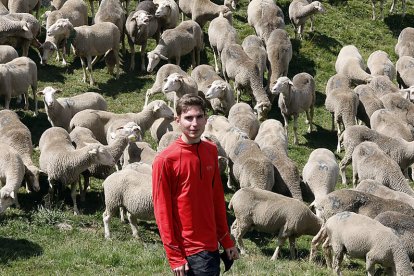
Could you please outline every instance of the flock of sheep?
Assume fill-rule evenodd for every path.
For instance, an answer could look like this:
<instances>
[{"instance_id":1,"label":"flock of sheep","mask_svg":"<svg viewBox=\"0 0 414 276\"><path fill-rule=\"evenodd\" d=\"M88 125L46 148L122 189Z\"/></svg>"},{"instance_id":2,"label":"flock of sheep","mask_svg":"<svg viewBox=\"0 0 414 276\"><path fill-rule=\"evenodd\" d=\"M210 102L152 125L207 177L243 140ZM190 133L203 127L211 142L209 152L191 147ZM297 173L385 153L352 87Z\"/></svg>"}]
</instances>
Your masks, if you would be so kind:
<instances>
[{"instance_id":1,"label":"flock of sheep","mask_svg":"<svg viewBox=\"0 0 414 276\"><path fill-rule=\"evenodd\" d=\"M376 51L369 57L366 65L358 49L352 45L344 46L338 54L335 66L336 74L327 82L325 107L332 115L332 130L337 129L338 137L337 152L346 151L339 165L333 152L322 148L312 151L301 175L297 165L288 155L288 119L293 116L294 145L298 143L297 120L299 114L306 112L308 132L312 131L315 100L315 79L305 71L289 79L287 75L293 53L282 10L271 0L251 0L247 6L248 22L257 34L248 36L240 43L238 32L232 25L232 12L237 6L237 1L225 0L222 6L207 0L160 0L138 2L135 10L128 11L129 1L102 0L95 15L91 1L93 25L88 26L88 7L83 0L52 0L51 9L43 15L46 21L46 40L41 44L37 39L41 27L37 18L27 12L39 10L40 0L1 0L0 5L0 45L0 54L0 92L5 98L5 110L0 111L0 177L4 186L0 189L0 213L13 204L18 205L18 189L25 182L27 192L39 191L39 173L46 173L49 183L49 191L44 204L50 208L57 197L62 197L66 186L70 186L74 213L79 214L77 203L78 188L81 202L85 200L91 177L103 179L106 209L103 215L105 238L111 238L109 222L119 209L122 221L127 216L134 236L138 236L137 220L152 220L151 165L156 154L181 135L173 120L176 101L185 94L198 94L205 98L214 115L209 117L203 138L218 145L220 173L228 179L227 186L236 191L228 205L236 217L230 229L243 255L246 251L242 237L251 229L277 235L278 241L272 259L278 259L281 246L289 239L291 257L296 256L295 239L303 235L312 235L311 261L321 244L327 265L340 274L340 267L344 254L366 260L367 273L373 276L377 262L389 272L399 275L414 275L410 262L414 260L414 191L408 183L408 170L414 162L414 60L414 28L406 28L400 34L394 51L400 57L395 66L384 51ZM54 52L63 65L67 65L66 56L71 47L74 55L81 58L84 82L95 85L91 67L103 57L109 72L117 78L120 73L120 52L125 53L125 38L129 44L130 70L135 70L135 45L141 45L141 63L138 70L157 73L153 86L146 91L145 104L142 112L118 114L109 111L104 97L98 93L88 92L68 98L56 98L61 91L50 86L37 90L37 64L27 57L30 46L39 52L40 64L46 64ZM48 119L52 126L42 134L39 143L39 168L32 162L33 147L30 131L9 108L11 98L24 96L26 110L29 106L28 95L29 86L33 92L35 117L38 113L36 94L42 96ZM289 6L289 18L294 27L295 38L303 39L305 23L309 20L313 30L313 16L325 11L321 2L304 0L293 0ZM199 64L206 34L214 55L214 65ZM334 190L338 179L347 184L345 168L352 163L354 189ZM266 117L277 97L284 123ZM180 69L181 57L191 53L192 68L190 74ZM141 139L147 130L158 144L157 151ZM241 93L250 94L253 105L240 102ZM147 40L156 39L156 48L146 53ZM302 200L308 191L315 198L309 206ZM155 93L163 93L168 102L150 99ZM175 60L175 64L158 66L161 60ZM180 21L180 12L192 20ZM20 48L24 57L19 57L14 47ZM207 32L202 29L209 21Z\"/></svg>"}]
</instances>

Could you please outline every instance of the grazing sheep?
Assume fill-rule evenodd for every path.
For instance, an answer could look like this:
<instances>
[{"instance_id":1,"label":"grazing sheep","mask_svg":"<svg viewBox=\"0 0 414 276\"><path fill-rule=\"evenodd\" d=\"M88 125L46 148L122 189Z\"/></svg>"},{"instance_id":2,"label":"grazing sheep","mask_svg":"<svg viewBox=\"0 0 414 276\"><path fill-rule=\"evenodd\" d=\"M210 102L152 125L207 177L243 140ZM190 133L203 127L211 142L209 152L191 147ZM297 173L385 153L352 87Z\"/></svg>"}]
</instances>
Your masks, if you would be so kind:
<instances>
[{"instance_id":1,"label":"grazing sheep","mask_svg":"<svg viewBox=\"0 0 414 276\"><path fill-rule=\"evenodd\" d=\"M375 95L375 91L368 85L365 84L356 86L354 89L355 94L358 96L359 101L357 113L357 118L363 122L367 127L372 127L371 122L371 118L376 111L384 108L382 101Z\"/></svg>"},{"instance_id":2,"label":"grazing sheep","mask_svg":"<svg viewBox=\"0 0 414 276\"><path fill-rule=\"evenodd\" d=\"M221 12L220 15L211 21L208 28L208 34L210 46L213 51L215 66L215 70L218 74L219 68L217 60L219 58L221 61L221 54L225 46L229 44L237 44L239 40L237 31L232 25L231 21L224 17L224 16ZM225 72L222 65L222 73Z\"/></svg>"},{"instance_id":3,"label":"grazing sheep","mask_svg":"<svg viewBox=\"0 0 414 276\"><path fill-rule=\"evenodd\" d=\"M401 241L402 245L404 246L411 261L414 259L414 218L410 216L396 212L391 211L387 211L382 213L375 217L375 220L378 221L385 226L391 228Z\"/></svg>"},{"instance_id":4,"label":"grazing sheep","mask_svg":"<svg viewBox=\"0 0 414 276\"><path fill-rule=\"evenodd\" d=\"M39 161L40 169L48 175L49 187L49 197L47 205L50 205L50 201L54 194L54 190L57 189L60 195L66 185L71 185L71 195L73 203L74 214L80 214L76 202L76 187L81 173L93 164L101 164L110 166L114 166L115 163L113 158L108 151L101 144L91 144L80 149L75 149L66 130L59 127L53 127L46 130L41 136L39 141L40 155Z\"/></svg>"},{"instance_id":5,"label":"grazing sheep","mask_svg":"<svg viewBox=\"0 0 414 276\"><path fill-rule=\"evenodd\" d=\"M390 59L389 60L389 56L386 52L379 50L373 52L368 58L367 62L367 66L371 75L373 76L377 76L382 75L388 76L391 81L395 78L396 74L396 70L394 65Z\"/></svg>"},{"instance_id":6,"label":"grazing sheep","mask_svg":"<svg viewBox=\"0 0 414 276\"><path fill-rule=\"evenodd\" d=\"M404 98L400 95L396 93L390 93L380 97L380 99L384 106L384 108L395 113L397 117L414 127L414 104L408 99Z\"/></svg>"},{"instance_id":7,"label":"grazing sheep","mask_svg":"<svg viewBox=\"0 0 414 276\"><path fill-rule=\"evenodd\" d=\"M154 213L152 199L152 179L151 174L145 173L148 169L148 165L143 163L134 163L129 165L122 170L115 173L106 178L103 183L105 199L105 210L103 214L103 219L106 239L110 239L109 223L111 218L120 207L124 207L127 211L128 219L130 223L133 237L138 238L138 230L137 219L146 220L154 220Z\"/></svg>"},{"instance_id":8,"label":"grazing sheep","mask_svg":"<svg viewBox=\"0 0 414 276\"><path fill-rule=\"evenodd\" d=\"M263 79L264 75L264 74L267 70L267 54L266 50L262 41L258 36L254 35L249 35L244 39L242 43L242 47L246 54L257 64L259 70L259 74Z\"/></svg>"},{"instance_id":9,"label":"grazing sheep","mask_svg":"<svg viewBox=\"0 0 414 276\"><path fill-rule=\"evenodd\" d=\"M292 81L286 77L280 77L272 88L271 93L279 97L278 104L284 119L284 125L287 136L288 126L288 120L291 115L293 115L294 121L294 144L298 144L297 131L297 120L298 116L301 112L305 112L307 118L306 123L309 124L308 133L312 132L313 124L313 118L315 99L315 82L312 76L307 73L300 73L295 75Z\"/></svg>"},{"instance_id":10,"label":"grazing sheep","mask_svg":"<svg viewBox=\"0 0 414 276\"><path fill-rule=\"evenodd\" d=\"M70 121L74 115L82 110L88 109L101 110L107 110L107 105L106 101L103 96L98 93L94 92L86 92L72 97L62 98L55 98L55 93L61 93L62 91L49 86L43 89L43 90L36 93L44 96L44 100L45 108L48 118L48 119L52 126L57 127L61 127L69 131L69 127Z\"/></svg>"},{"instance_id":11,"label":"grazing sheep","mask_svg":"<svg viewBox=\"0 0 414 276\"><path fill-rule=\"evenodd\" d=\"M151 166L157 154L157 152L151 148L151 145L146 142L135 142L133 143L129 143L127 147L125 149L123 155L123 159L122 164L123 168L129 164L131 164L137 162L141 162L145 163Z\"/></svg>"},{"instance_id":12,"label":"grazing sheep","mask_svg":"<svg viewBox=\"0 0 414 276\"><path fill-rule=\"evenodd\" d=\"M95 84L92 74L92 56L98 56L103 55L113 49L115 55L117 72L115 77L119 78L119 49L120 33L117 26L110 22L103 22L95 24L91 26L85 26L73 27L72 23L67 19L59 19L47 30L47 35L50 36L63 35L74 48L76 56L80 57L83 70L83 81L86 82L87 78L86 71L86 67L88 67L90 83L91 86ZM86 58L86 63L84 59L84 58Z\"/></svg>"},{"instance_id":13,"label":"grazing sheep","mask_svg":"<svg viewBox=\"0 0 414 276\"><path fill-rule=\"evenodd\" d=\"M289 64L293 56L292 45L288 34L286 30L280 29L274 29L270 34L266 44L266 49L269 63L268 82L271 85L275 85L278 78L283 76L287 76L288 72Z\"/></svg>"},{"instance_id":14,"label":"grazing sheep","mask_svg":"<svg viewBox=\"0 0 414 276\"><path fill-rule=\"evenodd\" d=\"M327 85L325 92L326 95L325 104L326 109L332 114L332 132L335 128L333 123L336 122L337 128L338 143L337 148L337 152L339 153L341 149L339 141L339 138L343 130L344 130L348 127L356 124L356 119L359 102L358 96L356 94L349 86L348 78L343 75L336 74L329 79Z\"/></svg>"},{"instance_id":15,"label":"grazing sheep","mask_svg":"<svg viewBox=\"0 0 414 276\"><path fill-rule=\"evenodd\" d=\"M336 161L335 155L329 150L324 148L318 148L311 152L309 156L308 160L304 167L302 172L303 178L304 183L308 185L315 197L315 201L311 205L315 204L316 201L320 199L334 190L339 174L339 167Z\"/></svg>"},{"instance_id":16,"label":"grazing sheep","mask_svg":"<svg viewBox=\"0 0 414 276\"><path fill-rule=\"evenodd\" d=\"M393 96L400 96L404 98L409 99L410 93L406 93L410 91L410 89L399 89L396 84L395 84L386 76L375 76L368 85L369 86L373 89L375 95L380 98L386 95L391 96L387 94L396 94Z\"/></svg>"},{"instance_id":17,"label":"grazing sheep","mask_svg":"<svg viewBox=\"0 0 414 276\"><path fill-rule=\"evenodd\" d=\"M30 58L26 57L19 57L5 64L0 64L0 88L1 94L5 95L5 108L9 109L10 102L12 97L16 97L23 94L25 99L25 110L28 110L29 104L28 93L29 85L32 89L34 102L35 102L35 110L34 115L37 116L38 114L38 108L36 95L37 85L37 66Z\"/></svg>"},{"instance_id":18,"label":"grazing sheep","mask_svg":"<svg viewBox=\"0 0 414 276\"><path fill-rule=\"evenodd\" d=\"M400 201L405 203L409 205L414 208L414 198L411 196L405 193L398 191L393 190L385 186L381 183L371 179L367 179L362 181L361 181L355 189L357 191L368 193L384 199L390 199Z\"/></svg>"},{"instance_id":19,"label":"grazing sheep","mask_svg":"<svg viewBox=\"0 0 414 276\"><path fill-rule=\"evenodd\" d=\"M155 17L157 17L159 21L160 25L160 31L162 32L167 29L171 29L176 27L178 25L179 19L179 8L177 4L174 0L157 0L153 2L158 5L158 6L155 13Z\"/></svg>"},{"instance_id":20,"label":"grazing sheep","mask_svg":"<svg viewBox=\"0 0 414 276\"><path fill-rule=\"evenodd\" d=\"M180 65L181 56L185 55L191 52L192 54L192 64L193 68L200 63L200 52L203 47L203 34L199 24L197 22L190 20L181 22L176 28L165 30L162 34L160 39L154 50L147 53L149 61L147 68L147 72L152 72L155 67L157 66L161 59L166 60L173 58L175 58L177 65Z\"/></svg>"},{"instance_id":21,"label":"grazing sheep","mask_svg":"<svg viewBox=\"0 0 414 276\"><path fill-rule=\"evenodd\" d=\"M206 132L204 132L201 138L202 139L208 141L215 144L217 148L218 152L218 164L221 177L223 178L227 177L227 173L226 173L228 166L228 156L217 137L216 138L213 134Z\"/></svg>"},{"instance_id":22,"label":"grazing sheep","mask_svg":"<svg viewBox=\"0 0 414 276\"><path fill-rule=\"evenodd\" d=\"M259 70L254 61L249 58L240 45L236 44L227 44L223 50L221 58L222 60L223 70L226 81L230 78L234 80L234 89L236 93L238 102L242 90L247 89L256 103L254 109L257 113L259 121L265 120L271 107L270 101L263 87L263 79L259 74Z\"/></svg>"},{"instance_id":23,"label":"grazing sheep","mask_svg":"<svg viewBox=\"0 0 414 276\"><path fill-rule=\"evenodd\" d=\"M155 10L156 8L155 4L149 1L144 1L139 3L135 12L129 15L126 21L126 30L131 54L130 59L130 70L134 70L135 66L135 50L134 45L141 45L141 71L145 71L145 61L147 42L149 38L155 38L156 42L159 43L160 31L160 27L158 23L158 19L155 17L155 13L156 12L152 13L144 9L147 5L149 10Z\"/></svg>"},{"instance_id":24,"label":"grazing sheep","mask_svg":"<svg viewBox=\"0 0 414 276\"><path fill-rule=\"evenodd\" d=\"M414 87L414 57L408 56L403 56L398 59L398 60L396 64L397 72L397 81L399 85L400 88L405 88Z\"/></svg>"},{"instance_id":25,"label":"grazing sheep","mask_svg":"<svg viewBox=\"0 0 414 276\"><path fill-rule=\"evenodd\" d=\"M79 112L73 117L70 123L70 129L72 129L76 126L82 126L92 130L93 133L98 141L103 144L107 144L107 135L109 127L117 122L121 122L130 121L134 122L140 126L142 137L148 129L149 129L156 119L161 118L167 118L172 119L175 115L163 100L156 100L144 107L142 111L138 113L134 113L116 114L111 112L87 109Z\"/></svg>"},{"instance_id":26,"label":"grazing sheep","mask_svg":"<svg viewBox=\"0 0 414 276\"><path fill-rule=\"evenodd\" d=\"M30 29L29 23L25 20L21 21L20 20L16 21L11 18L7 14L5 15L0 16L0 37L2 40L7 39L11 37L21 37L25 39L31 40L34 38L33 34Z\"/></svg>"},{"instance_id":27,"label":"grazing sheep","mask_svg":"<svg viewBox=\"0 0 414 276\"><path fill-rule=\"evenodd\" d=\"M246 133L250 139L254 140L258 132L260 125L260 123L252 108L248 104L241 102L242 103L237 103L231 107L230 112L229 110L228 120L233 126L238 128L242 131Z\"/></svg>"},{"instance_id":28,"label":"grazing sheep","mask_svg":"<svg viewBox=\"0 0 414 276\"><path fill-rule=\"evenodd\" d=\"M199 24L201 28L209 21L213 20L215 18L221 13L227 18L231 18L232 14L230 8L224 5L218 5L214 3L209 0L179 0L178 3L179 7L183 14L190 18Z\"/></svg>"},{"instance_id":29,"label":"grazing sheep","mask_svg":"<svg viewBox=\"0 0 414 276\"><path fill-rule=\"evenodd\" d=\"M173 73L167 77L164 81L165 82L161 91L165 94L175 92L174 97L173 106L173 110L175 110L177 101L186 94L190 94L197 95L198 93L198 88L197 84L192 77L185 73Z\"/></svg>"},{"instance_id":30,"label":"grazing sheep","mask_svg":"<svg viewBox=\"0 0 414 276\"><path fill-rule=\"evenodd\" d=\"M372 114L370 120L370 124L371 128L381 134L391 137L404 139L404 140L409 142L414 141L414 135L413 131L412 126L405 121L401 120L394 112L389 111L385 109L379 109Z\"/></svg>"},{"instance_id":31,"label":"grazing sheep","mask_svg":"<svg viewBox=\"0 0 414 276\"><path fill-rule=\"evenodd\" d=\"M409 56L414 57L414 28L410 27L405 27L400 33L395 48L395 52L399 57L400 58L403 56Z\"/></svg>"},{"instance_id":32,"label":"grazing sheep","mask_svg":"<svg viewBox=\"0 0 414 276\"><path fill-rule=\"evenodd\" d=\"M22 160L25 167L25 172L24 181L26 185L26 190L27 192L40 190L39 181L39 169L32 160L33 150L33 145L31 137L31 133L27 126L23 124L20 120L18 116L14 111L6 110L0 110L0 141L6 144L15 150L20 156Z\"/></svg>"},{"instance_id":33,"label":"grazing sheep","mask_svg":"<svg viewBox=\"0 0 414 276\"><path fill-rule=\"evenodd\" d=\"M191 71L191 76L197 84L198 90L202 92L204 96L210 103L215 114L221 113L222 115L228 116L230 109L235 103L235 99L233 90L228 82L224 81L216 72L212 66L203 64L198 66Z\"/></svg>"},{"instance_id":34,"label":"grazing sheep","mask_svg":"<svg viewBox=\"0 0 414 276\"><path fill-rule=\"evenodd\" d=\"M307 0L293 0L289 6L289 17L294 27L295 33L295 40L298 34L301 40L303 39L303 34L306 21L310 17L311 22L310 31L313 32L313 15L319 13L324 13L325 10L321 2L317 1L312 2Z\"/></svg>"},{"instance_id":35,"label":"grazing sheep","mask_svg":"<svg viewBox=\"0 0 414 276\"><path fill-rule=\"evenodd\" d=\"M258 133L255 139L255 141L259 146L264 155L271 161L275 169L275 183L273 191L283 195L292 197L299 200L303 201L300 185L300 177L298 168L296 164L288 155L288 142L283 125L279 121L272 119L268 119L261 123Z\"/></svg>"},{"instance_id":36,"label":"grazing sheep","mask_svg":"<svg viewBox=\"0 0 414 276\"><path fill-rule=\"evenodd\" d=\"M11 147L4 143L0 143L0 180L2 187L0 190L0 214L4 212L8 207L14 203L19 209L19 205L17 196L18 190L25 176L25 167L21 158L19 154Z\"/></svg>"},{"instance_id":37,"label":"grazing sheep","mask_svg":"<svg viewBox=\"0 0 414 276\"><path fill-rule=\"evenodd\" d=\"M256 35L260 37L264 42L267 46L267 41L272 31L276 29L284 29L285 25L283 11L276 4L273 0L252 0L249 4L247 9L248 23L250 25L255 29Z\"/></svg>"},{"instance_id":38,"label":"grazing sheep","mask_svg":"<svg viewBox=\"0 0 414 276\"><path fill-rule=\"evenodd\" d=\"M36 18L38 18L41 1L39 0L9 0L8 3L8 10L12 13L29 13L32 11L36 11Z\"/></svg>"},{"instance_id":39,"label":"grazing sheep","mask_svg":"<svg viewBox=\"0 0 414 276\"><path fill-rule=\"evenodd\" d=\"M295 242L297 238L303 235L316 235L322 225L322 220L315 216L309 208L302 202L272 192L254 188L242 188L235 193L231 199L229 205L229 209L233 209L236 218L231 227L231 233L239 246L242 254L246 253L242 238L252 228L258 231L274 234L278 236L277 246L271 260L277 260L280 250L289 237L290 251L291 258L296 258L296 246Z\"/></svg>"},{"instance_id":40,"label":"grazing sheep","mask_svg":"<svg viewBox=\"0 0 414 276\"><path fill-rule=\"evenodd\" d=\"M366 72L366 66L364 61L362 57L357 48L353 45L345 45L340 51L337 58L335 65L336 72L345 76L350 79L351 82L357 85L360 84L368 83L372 80L372 76Z\"/></svg>"},{"instance_id":41,"label":"grazing sheep","mask_svg":"<svg viewBox=\"0 0 414 276\"><path fill-rule=\"evenodd\" d=\"M327 265L331 268L331 260L332 262L332 267L337 274L341 275L340 267L345 253L352 258L361 258L366 260L366 270L370 276L375 274L375 264L381 264L386 270L387 275L414 275L406 250L398 237L390 228L386 227L374 219L358 214L350 212L341 212L327 220L320 230L318 234L313 238L311 248L311 259L313 259L318 244L323 243ZM333 252L333 260L331 259Z\"/></svg>"},{"instance_id":42,"label":"grazing sheep","mask_svg":"<svg viewBox=\"0 0 414 276\"><path fill-rule=\"evenodd\" d=\"M180 130L178 125L173 119L167 118L161 118L156 120L155 120L150 129L151 135L152 138L158 143L162 136L166 133L170 131ZM172 112L174 112L173 109Z\"/></svg>"},{"instance_id":43,"label":"grazing sheep","mask_svg":"<svg viewBox=\"0 0 414 276\"><path fill-rule=\"evenodd\" d=\"M18 57L18 54L14 47L7 45L0 45L0 64L3 64L13 60L14 59Z\"/></svg>"}]
</instances>

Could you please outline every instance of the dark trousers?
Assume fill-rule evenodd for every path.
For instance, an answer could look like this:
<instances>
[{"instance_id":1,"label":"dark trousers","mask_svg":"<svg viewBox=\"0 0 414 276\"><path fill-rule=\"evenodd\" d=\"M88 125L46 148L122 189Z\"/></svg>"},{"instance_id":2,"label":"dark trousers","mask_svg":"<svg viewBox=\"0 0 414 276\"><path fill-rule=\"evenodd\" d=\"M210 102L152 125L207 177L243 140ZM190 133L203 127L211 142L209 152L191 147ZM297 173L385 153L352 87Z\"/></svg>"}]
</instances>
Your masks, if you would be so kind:
<instances>
[{"instance_id":1,"label":"dark trousers","mask_svg":"<svg viewBox=\"0 0 414 276\"><path fill-rule=\"evenodd\" d=\"M218 249L216 252L203 251L187 257L187 260L190 268L187 275L192 276L220 276L220 257Z\"/></svg>"}]
</instances>

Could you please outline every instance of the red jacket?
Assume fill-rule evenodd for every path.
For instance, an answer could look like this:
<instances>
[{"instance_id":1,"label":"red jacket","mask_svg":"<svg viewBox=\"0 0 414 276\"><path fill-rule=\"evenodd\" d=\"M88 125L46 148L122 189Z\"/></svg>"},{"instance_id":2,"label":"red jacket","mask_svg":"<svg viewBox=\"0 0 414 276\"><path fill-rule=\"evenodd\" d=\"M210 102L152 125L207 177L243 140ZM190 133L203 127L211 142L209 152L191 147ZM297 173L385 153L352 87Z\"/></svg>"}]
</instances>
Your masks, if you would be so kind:
<instances>
[{"instance_id":1,"label":"red jacket","mask_svg":"<svg viewBox=\"0 0 414 276\"><path fill-rule=\"evenodd\" d=\"M217 149L215 145L205 141L195 144L187 144L180 138L158 155L154 161L152 178L154 211L161 238L165 248L170 265L173 269L187 263L185 257L192 255L204 250L213 251L218 250L218 242L225 248L229 248L235 245L230 237L227 222L223 188L218 167Z\"/></svg>"}]
</instances>

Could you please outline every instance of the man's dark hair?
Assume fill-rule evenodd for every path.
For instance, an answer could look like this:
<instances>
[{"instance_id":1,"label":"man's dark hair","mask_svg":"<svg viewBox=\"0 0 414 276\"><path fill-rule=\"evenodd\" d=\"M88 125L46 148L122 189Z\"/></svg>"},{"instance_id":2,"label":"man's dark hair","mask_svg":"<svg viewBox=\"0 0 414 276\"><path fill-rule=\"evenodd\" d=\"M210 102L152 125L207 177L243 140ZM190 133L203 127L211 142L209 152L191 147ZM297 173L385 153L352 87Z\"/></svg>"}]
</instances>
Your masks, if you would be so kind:
<instances>
[{"instance_id":1,"label":"man's dark hair","mask_svg":"<svg viewBox=\"0 0 414 276\"><path fill-rule=\"evenodd\" d=\"M201 108L205 115L206 113L206 104L204 100L200 97L196 95L190 94L186 94L178 100L176 108L176 113L179 117L182 113L187 111L190 106L197 106Z\"/></svg>"}]
</instances>

